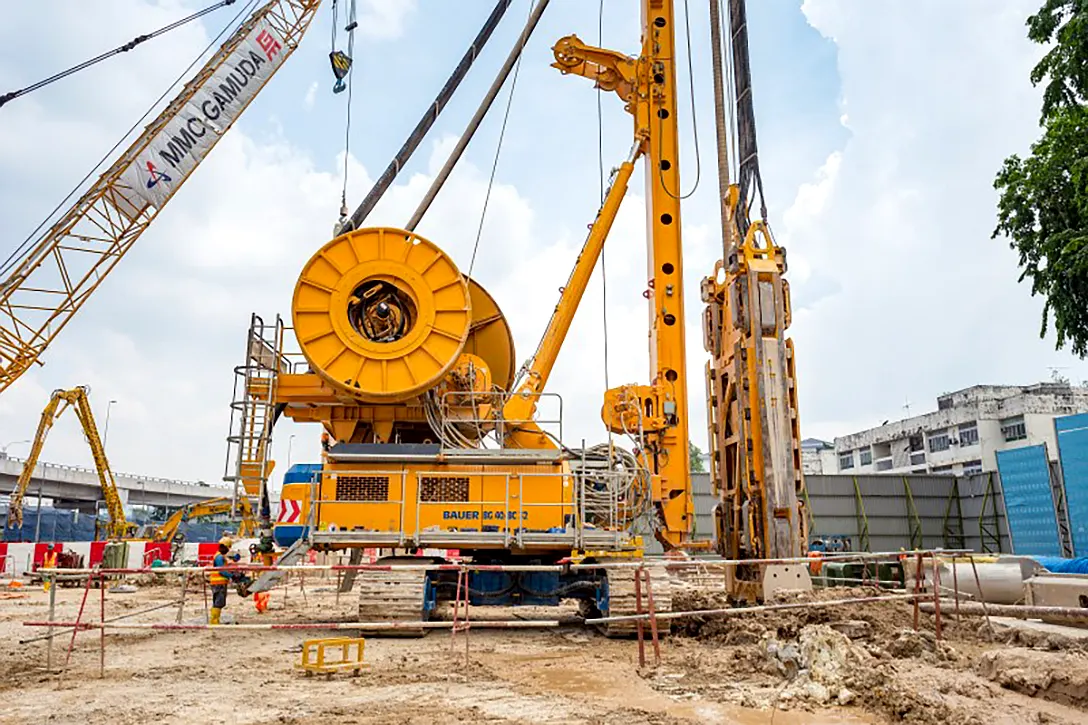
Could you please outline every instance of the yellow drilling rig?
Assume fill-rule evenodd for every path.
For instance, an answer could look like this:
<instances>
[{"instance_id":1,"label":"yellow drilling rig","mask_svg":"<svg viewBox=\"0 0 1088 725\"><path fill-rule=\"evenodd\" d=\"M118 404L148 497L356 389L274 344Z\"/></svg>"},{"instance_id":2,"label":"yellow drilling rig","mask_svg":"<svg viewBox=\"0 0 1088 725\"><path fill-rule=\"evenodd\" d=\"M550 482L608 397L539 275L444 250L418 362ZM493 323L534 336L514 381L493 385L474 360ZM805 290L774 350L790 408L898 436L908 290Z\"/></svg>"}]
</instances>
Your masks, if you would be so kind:
<instances>
[{"instance_id":1,"label":"yellow drilling rig","mask_svg":"<svg viewBox=\"0 0 1088 725\"><path fill-rule=\"evenodd\" d=\"M298 515L287 523L298 538L280 560L286 564L306 550L454 548L478 563L522 564L637 556L643 551L638 525L645 524L668 552L689 550L693 523L681 217L675 0L640 0L642 39L634 54L590 46L572 34L554 43L554 67L619 97L632 122L632 149L613 172L609 189L540 342L528 363L517 369L509 323L490 294L433 241L414 233L417 224L479 125L549 3L537 0L517 43L430 191L405 228L363 226L363 221L418 146L512 1L500 0L453 75L367 198L350 218L345 204L335 238L320 246L298 275L289 320L252 318L243 363L236 370L227 479L235 484L234 507L248 505L261 518L263 547L271 548L270 474L272 428L281 417L320 425L327 440L320 471L309 482L286 485L281 499ZM772 240L759 177L744 0L710 0L722 210L723 258L701 283L710 445L718 553L749 562L736 569L729 584L738 599L759 599L777 586L803 586L804 567L779 561L803 555L806 538L793 349L785 334L791 320L784 250ZM177 97L85 195L12 265L0 292L0 390L29 368L296 47L321 3L317 0L271 0L247 18ZM648 380L606 390L601 417L607 430L632 438L632 451L609 445L575 449L561 441L561 427L539 412L551 396L546 384L638 163L645 175L650 365ZM550 604L569 597L604 615L626 614L634 608L632 570L474 571L467 585L473 604ZM360 576L360 615L364 620L425 618L457 588L446 572L393 570ZM657 566L659 610L669 605L663 570ZM351 61L342 53L333 59L340 87ZM731 140L724 119L726 105L735 108L736 132ZM44 289L57 304L37 302ZM731 150L738 178L729 178Z\"/></svg>"},{"instance_id":2,"label":"yellow drilling rig","mask_svg":"<svg viewBox=\"0 0 1088 725\"><path fill-rule=\"evenodd\" d=\"M536 351L516 374L509 324L492 297L434 242L413 231L425 205L406 228L361 227L358 212L306 263L296 283L290 321L253 319L246 363L239 369L237 480L252 496L268 483L251 475L262 468L275 416L321 424L329 440L314 481L284 489L283 498L297 503L294 551L374 547L393 551L419 548L456 549L479 564L550 564L578 556L597 561L642 554L636 523L643 518L667 551L689 548L694 515L691 488L681 213L674 2L643 0L641 48L636 56L588 45L572 34L554 43L554 67L564 74L582 76L620 97L634 125L632 150L613 173L607 193ZM746 56L734 90L742 129L738 183L723 180L723 259L703 282L709 421L719 549L725 555L754 562L731 571L730 588L739 599L759 600L771 589L807 585L804 565L776 560L803 555L805 535L793 350L784 336L790 317L784 250L774 244L766 220L748 217L760 191ZM571 449L538 416L551 372L638 162L645 166L647 209L650 380L606 390L601 416L607 429L634 440L634 452L618 454L615 446ZM634 610L635 573L627 568L552 572L472 571L468 584L472 604L556 604L562 598L578 599L588 611L621 616ZM395 570L360 574L360 618L425 620L440 600L453 598L457 583L450 572ZM743 3L730 3L732 58L747 50ZM668 607L666 572L656 567L658 608ZM633 624L608 626L608 633L625 633Z\"/></svg>"}]
</instances>

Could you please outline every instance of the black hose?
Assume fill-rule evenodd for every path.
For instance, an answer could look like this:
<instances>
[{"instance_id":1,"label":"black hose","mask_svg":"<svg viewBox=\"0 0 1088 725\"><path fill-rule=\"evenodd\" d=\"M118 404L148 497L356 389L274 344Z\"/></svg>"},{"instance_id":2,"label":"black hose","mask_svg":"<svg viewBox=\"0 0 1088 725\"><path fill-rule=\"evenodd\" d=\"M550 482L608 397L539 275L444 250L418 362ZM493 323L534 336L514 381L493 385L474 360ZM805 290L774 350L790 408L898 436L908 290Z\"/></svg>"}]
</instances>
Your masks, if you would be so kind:
<instances>
[{"instance_id":1,"label":"black hose","mask_svg":"<svg viewBox=\"0 0 1088 725\"><path fill-rule=\"evenodd\" d=\"M499 0L485 23L434 101L370 191L346 223L343 232L359 228L393 182L400 171L408 162L453 95L480 52L484 48L498 24L513 0Z\"/></svg>"}]
</instances>

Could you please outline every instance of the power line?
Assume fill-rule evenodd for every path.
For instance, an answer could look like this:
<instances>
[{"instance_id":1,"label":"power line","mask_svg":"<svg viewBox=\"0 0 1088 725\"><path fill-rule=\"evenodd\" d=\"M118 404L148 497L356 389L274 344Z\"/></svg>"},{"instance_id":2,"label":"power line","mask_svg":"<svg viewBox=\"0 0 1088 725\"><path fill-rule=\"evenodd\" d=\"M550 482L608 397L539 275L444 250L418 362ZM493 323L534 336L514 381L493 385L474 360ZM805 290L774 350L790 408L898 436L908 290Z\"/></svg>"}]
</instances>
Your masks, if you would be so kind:
<instances>
[{"instance_id":1,"label":"power line","mask_svg":"<svg viewBox=\"0 0 1088 725\"><path fill-rule=\"evenodd\" d=\"M523 53L519 53L511 81L511 87L500 131L481 214L480 220L471 258L468 276L471 277L473 271L491 194L504 139L519 74ZM530 0L530 20L532 16L533 2Z\"/></svg>"},{"instance_id":2,"label":"power line","mask_svg":"<svg viewBox=\"0 0 1088 725\"><path fill-rule=\"evenodd\" d=\"M6 258L0 271L0 277L6 277L16 263L21 259L31 242L60 209L72 198L87 181L113 154L144 121L175 87L185 79L199 62L241 18L247 15L259 0L250 0L224 27L163 92L86 174L12 253Z\"/></svg>"},{"instance_id":3,"label":"power line","mask_svg":"<svg viewBox=\"0 0 1088 725\"><path fill-rule=\"evenodd\" d=\"M238 0L222 0L215 4L147 34L137 36L130 41L120 46L21 89L0 95L0 107L13 100L92 66L107 59L128 51L147 41L160 36L212 12L220 8L234 4Z\"/></svg>"}]
</instances>

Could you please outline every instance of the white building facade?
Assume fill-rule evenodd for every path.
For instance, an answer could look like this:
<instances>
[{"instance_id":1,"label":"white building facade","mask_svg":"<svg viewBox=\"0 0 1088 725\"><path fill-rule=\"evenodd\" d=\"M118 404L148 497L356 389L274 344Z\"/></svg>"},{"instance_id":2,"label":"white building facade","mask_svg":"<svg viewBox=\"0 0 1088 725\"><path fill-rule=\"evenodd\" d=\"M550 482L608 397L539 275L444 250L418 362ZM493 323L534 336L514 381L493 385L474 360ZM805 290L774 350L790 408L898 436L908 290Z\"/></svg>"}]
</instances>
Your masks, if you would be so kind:
<instances>
[{"instance_id":1,"label":"white building facade","mask_svg":"<svg viewBox=\"0 0 1088 725\"><path fill-rule=\"evenodd\" d=\"M975 386L939 397L937 411L836 438L834 442L837 473L923 473L961 475L996 470L996 451L1044 443L1052 460L1058 458L1053 421L1055 417L1088 411L1088 388L1057 382L1049 382L1025 386Z\"/></svg>"},{"instance_id":2,"label":"white building facade","mask_svg":"<svg viewBox=\"0 0 1088 725\"><path fill-rule=\"evenodd\" d=\"M837 455L833 444L819 439L808 438L801 441L802 464L803 474L808 475L833 474L838 472L837 465Z\"/></svg>"}]
</instances>

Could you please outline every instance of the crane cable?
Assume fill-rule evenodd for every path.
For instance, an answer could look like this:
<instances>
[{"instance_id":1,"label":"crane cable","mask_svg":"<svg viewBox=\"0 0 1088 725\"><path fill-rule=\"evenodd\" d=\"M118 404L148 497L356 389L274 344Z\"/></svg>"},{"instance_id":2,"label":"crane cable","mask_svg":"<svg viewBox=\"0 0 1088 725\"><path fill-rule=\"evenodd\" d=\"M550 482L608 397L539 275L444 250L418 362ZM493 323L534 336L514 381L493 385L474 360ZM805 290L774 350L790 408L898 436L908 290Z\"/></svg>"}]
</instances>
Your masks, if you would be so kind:
<instances>
[{"instance_id":1,"label":"crane cable","mask_svg":"<svg viewBox=\"0 0 1088 725\"><path fill-rule=\"evenodd\" d=\"M698 188L701 180L701 162L694 82L689 5L689 0L684 0L684 12L686 43L686 50L689 78L689 95L692 119L696 166L696 178L692 188L688 193L683 193L678 189L676 195L668 189L664 179L664 170L659 168L658 173L660 184L667 195L674 200L684 200L690 198ZM663 118L659 121L661 130L658 135L659 157L663 144L663 131L665 122Z\"/></svg>"},{"instance_id":2,"label":"crane cable","mask_svg":"<svg viewBox=\"0 0 1088 725\"><path fill-rule=\"evenodd\" d=\"M600 262L602 286L602 318L604 383L606 393L610 389L609 370L608 298L605 247L601 245ZM602 89L598 83L596 87L597 116L598 126L598 154L600 203L603 207L606 195L605 186L603 150L603 130ZM604 0L599 0L598 19L598 47L603 47L603 26ZM606 426L608 433L608 440L609 462L611 468L614 454L613 433L610 427Z\"/></svg>"},{"instance_id":3,"label":"crane cable","mask_svg":"<svg viewBox=\"0 0 1088 725\"><path fill-rule=\"evenodd\" d=\"M468 272L468 276L471 277L476 259L497 169L515 93L521 64L524 53L520 52L513 70L510 89L497 144L485 196ZM532 16L535 4L533 0L529 1L529 20Z\"/></svg>"},{"instance_id":4,"label":"crane cable","mask_svg":"<svg viewBox=\"0 0 1088 725\"><path fill-rule=\"evenodd\" d=\"M347 21L345 28L348 36L347 55L352 61L348 69L347 80L347 95L343 168L342 191L339 228L347 220L348 212L346 200L346 195L349 173L350 141L351 135L351 115L353 95L354 53L354 46L355 30L357 26L356 0L350 0ZM333 51L335 51L336 33L336 26L338 17L337 4L334 0L332 7L333 18L332 37Z\"/></svg>"},{"instance_id":5,"label":"crane cable","mask_svg":"<svg viewBox=\"0 0 1088 725\"><path fill-rule=\"evenodd\" d=\"M0 107L13 100L83 70L112 57L131 50L142 43L160 36L200 18L220 8L234 4L238 0L219 0L221 1L149 33L138 36L124 44L26 87L0 95Z\"/></svg>"},{"instance_id":6,"label":"crane cable","mask_svg":"<svg viewBox=\"0 0 1088 725\"><path fill-rule=\"evenodd\" d=\"M5 260L0 268L0 278L6 278L13 268L22 258L31 242L60 209L66 204L114 153L157 107L177 85L189 77L191 71L210 50L218 44L221 38L247 16L259 0L250 0L195 57L189 64L118 140L24 240Z\"/></svg>"}]
</instances>

